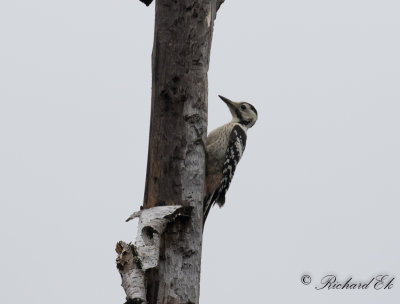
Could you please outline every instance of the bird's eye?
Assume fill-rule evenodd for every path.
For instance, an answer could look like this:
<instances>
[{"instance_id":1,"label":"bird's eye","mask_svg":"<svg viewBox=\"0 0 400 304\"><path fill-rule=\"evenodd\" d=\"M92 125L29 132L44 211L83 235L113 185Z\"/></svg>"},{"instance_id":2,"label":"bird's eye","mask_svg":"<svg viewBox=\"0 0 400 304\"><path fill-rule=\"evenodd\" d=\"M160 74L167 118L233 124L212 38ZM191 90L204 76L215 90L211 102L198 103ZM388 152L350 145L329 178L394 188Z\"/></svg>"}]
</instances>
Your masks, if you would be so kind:
<instances>
[{"instance_id":1,"label":"bird's eye","mask_svg":"<svg viewBox=\"0 0 400 304\"><path fill-rule=\"evenodd\" d=\"M246 106L245 105L241 105L240 109L241 108L243 110L247 109L246 108Z\"/></svg>"}]
</instances>

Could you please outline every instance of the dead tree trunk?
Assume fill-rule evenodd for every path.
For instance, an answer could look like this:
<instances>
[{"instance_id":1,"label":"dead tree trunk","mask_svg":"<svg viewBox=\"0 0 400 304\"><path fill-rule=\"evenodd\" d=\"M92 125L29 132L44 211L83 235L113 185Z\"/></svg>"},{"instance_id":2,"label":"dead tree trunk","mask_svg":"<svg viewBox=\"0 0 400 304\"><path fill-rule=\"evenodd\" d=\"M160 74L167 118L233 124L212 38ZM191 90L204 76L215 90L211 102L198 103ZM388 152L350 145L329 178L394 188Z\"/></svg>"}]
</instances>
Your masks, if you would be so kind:
<instances>
[{"instance_id":1,"label":"dead tree trunk","mask_svg":"<svg viewBox=\"0 0 400 304\"><path fill-rule=\"evenodd\" d=\"M117 260L128 302L132 303L167 304L199 303L203 205L205 169L205 152L204 145L207 134L207 95L208 89L207 76L214 21L217 10L224 0L157 0L155 12L155 28L152 58L152 96L150 133L146 182L143 206L143 211L136 213L132 217L140 217L138 235L135 245L130 245L120 242L116 248L119 255ZM148 5L153 1L147 0L140 0Z\"/></svg>"}]
</instances>

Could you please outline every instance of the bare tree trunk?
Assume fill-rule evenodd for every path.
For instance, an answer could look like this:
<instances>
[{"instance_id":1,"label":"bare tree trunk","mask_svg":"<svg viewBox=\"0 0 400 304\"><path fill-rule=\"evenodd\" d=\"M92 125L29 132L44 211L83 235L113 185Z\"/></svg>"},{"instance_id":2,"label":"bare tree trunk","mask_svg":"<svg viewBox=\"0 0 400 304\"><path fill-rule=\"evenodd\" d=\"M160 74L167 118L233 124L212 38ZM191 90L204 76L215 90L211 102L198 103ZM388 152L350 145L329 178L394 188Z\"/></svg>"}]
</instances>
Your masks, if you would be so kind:
<instances>
[{"instance_id":1,"label":"bare tree trunk","mask_svg":"<svg viewBox=\"0 0 400 304\"><path fill-rule=\"evenodd\" d=\"M138 234L135 245L130 245L120 242L116 248L119 255L117 260L128 302L133 303L168 304L199 303L202 236L202 226L205 168L205 152L204 145L207 134L207 95L208 89L207 76L214 21L217 10L224 0L156 0L154 41L152 57L152 96L150 133L146 182L143 206L143 210L130 217L140 217ZM140 0L149 6L151 0Z\"/></svg>"}]
</instances>

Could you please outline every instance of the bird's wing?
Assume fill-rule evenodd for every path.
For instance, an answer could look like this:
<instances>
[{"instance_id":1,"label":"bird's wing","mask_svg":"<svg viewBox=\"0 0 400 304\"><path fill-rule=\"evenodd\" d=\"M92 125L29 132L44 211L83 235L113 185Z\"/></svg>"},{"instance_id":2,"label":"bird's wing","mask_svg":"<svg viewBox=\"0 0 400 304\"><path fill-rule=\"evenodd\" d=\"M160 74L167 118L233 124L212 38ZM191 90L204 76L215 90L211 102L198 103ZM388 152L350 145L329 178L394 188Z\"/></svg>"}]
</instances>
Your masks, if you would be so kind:
<instances>
[{"instance_id":1,"label":"bird's wing","mask_svg":"<svg viewBox=\"0 0 400 304\"><path fill-rule=\"evenodd\" d=\"M246 133L240 125L236 125L231 132L230 137L225 156L225 161L223 166L222 175L221 185L219 191L218 199L216 201L221 208L225 201L225 195L228 190L235 171L238 164L242 156L245 149L247 137Z\"/></svg>"},{"instance_id":2,"label":"bird's wing","mask_svg":"<svg viewBox=\"0 0 400 304\"><path fill-rule=\"evenodd\" d=\"M247 138L246 132L239 125L235 125L232 130L230 134L229 142L226 151L225 156L225 160L223 166L222 173L222 177L220 185L216 190L216 191L209 196L205 198L204 203L204 210L203 223L204 223L210 210L212 206L216 203L221 207L225 204L225 195L228 190L235 171L236 167L242 156L245 149L246 142Z\"/></svg>"}]
</instances>

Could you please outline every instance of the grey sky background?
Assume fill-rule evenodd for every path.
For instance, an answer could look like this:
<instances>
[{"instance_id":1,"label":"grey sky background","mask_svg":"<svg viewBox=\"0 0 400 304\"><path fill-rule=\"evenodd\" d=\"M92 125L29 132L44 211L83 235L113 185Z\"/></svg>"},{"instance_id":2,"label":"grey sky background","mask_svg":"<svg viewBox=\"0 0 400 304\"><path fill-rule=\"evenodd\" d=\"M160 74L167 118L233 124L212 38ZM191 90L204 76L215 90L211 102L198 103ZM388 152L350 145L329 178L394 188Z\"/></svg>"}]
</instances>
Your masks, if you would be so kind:
<instances>
[{"instance_id":1,"label":"grey sky background","mask_svg":"<svg viewBox=\"0 0 400 304\"><path fill-rule=\"evenodd\" d=\"M230 113L217 94L252 103L259 111L259 121L248 133L248 143L223 209L213 208L204 235L202 268L201 303L400 303L400 247L399 243L400 161L400 85L400 3L396 1L317 0L255 1L226 0L216 19L209 75L209 131L230 120ZM151 83L151 57L154 17L154 4L149 8L134 0L106 1L102 0L38 1L21 0L0 2L0 303L123 303L124 294L115 265L115 242L135 240L137 222L125 223L125 218L140 207L143 196L147 154ZM342 291L314 290L314 283L330 272L342 280L352 276L357 281L366 281L376 274L388 274L397 277L391 290ZM313 277L312 285L302 286L299 278L305 272Z\"/></svg>"}]
</instances>

